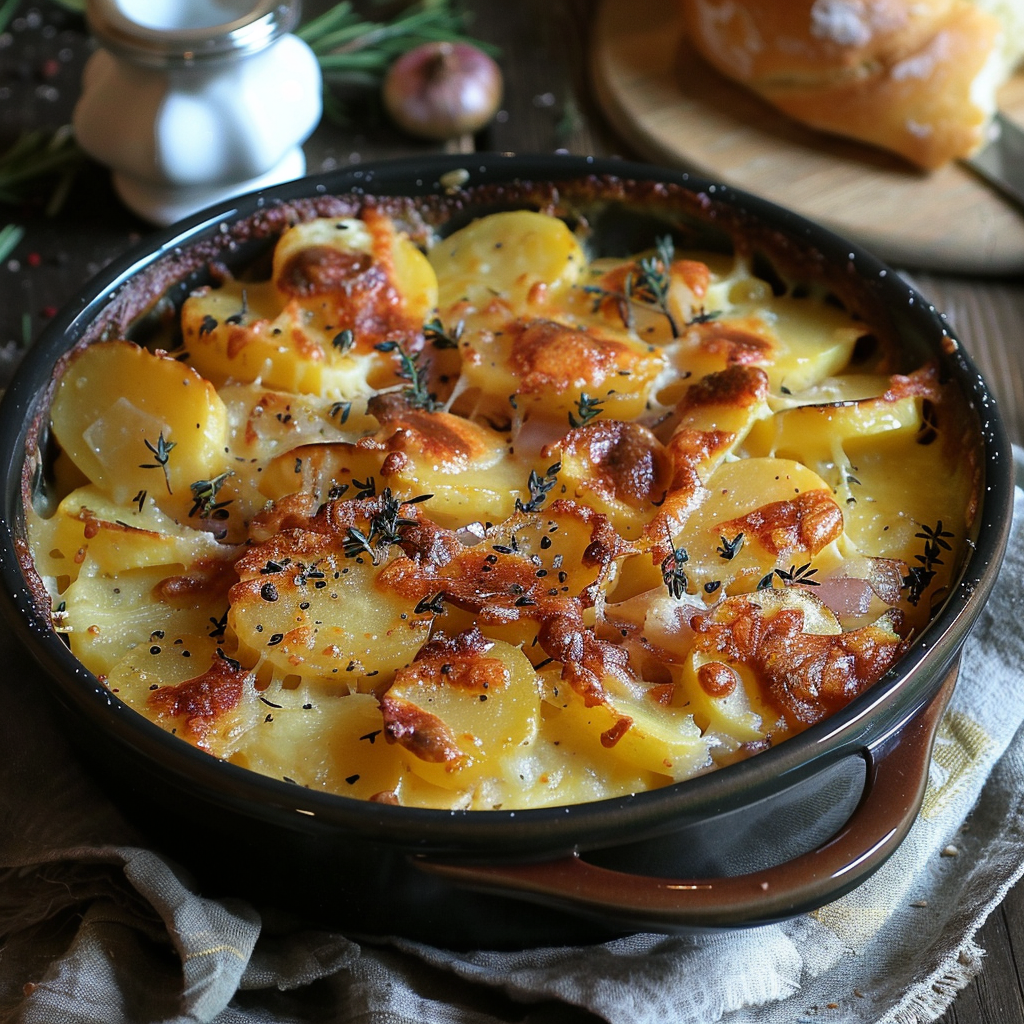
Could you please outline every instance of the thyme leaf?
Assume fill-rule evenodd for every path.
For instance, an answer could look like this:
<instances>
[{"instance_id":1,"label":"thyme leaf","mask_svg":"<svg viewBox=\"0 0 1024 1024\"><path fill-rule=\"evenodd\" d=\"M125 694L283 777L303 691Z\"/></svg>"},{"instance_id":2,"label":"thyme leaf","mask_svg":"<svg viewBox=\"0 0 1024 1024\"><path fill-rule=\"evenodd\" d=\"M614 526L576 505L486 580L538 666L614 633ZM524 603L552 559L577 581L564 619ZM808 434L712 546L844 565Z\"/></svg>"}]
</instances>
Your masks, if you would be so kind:
<instances>
[{"instance_id":1,"label":"thyme leaf","mask_svg":"<svg viewBox=\"0 0 1024 1024\"><path fill-rule=\"evenodd\" d=\"M420 352L410 353L399 340L389 340L374 345L375 349L383 353L398 353L400 364L396 373L399 378L409 382L402 392L410 407L431 412L438 410L442 405L433 393L428 390L425 378L425 369L419 365Z\"/></svg>"},{"instance_id":2,"label":"thyme leaf","mask_svg":"<svg viewBox=\"0 0 1024 1024\"><path fill-rule=\"evenodd\" d=\"M717 549L718 554L725 560L731 560L737 555L742 547L744 536L743 532L739 532L732 540L728 540L725 536L720 536L721 544Z\"/></svg>"},{"instance_id":3,"label":"thyme leaf","mask_svg":"<svg viewBox=\"0 0 1024 1024\"><path fill-rule=\"evenodd\" d=\"M523 503L520 498L516 498L515 507L517 511L526 512L538 512L545 502L548 494L557 481L557 475L561 468L561 461L549 466L542 478L535 470L531 470L528 481L530 496L529 502Z\"/></svg>"},{"instance_id":4,"label":"thyme leaf","mask_svg":"<svg viewBox=\"0 0 1024 1024\"><path fill-rule=\"evenodd\" d=\"M811 568L810 563L806 563L801 566L792 566L787 570L775 568L775 575L787 586L803 585L808 586L819 586L820 582L809 578L818 572L817 568Z\"/></svg>"},{"instance_id":5,"label":"thyme leaf","mask_svg":"<svg viewBox=\"0 0 1024 1024\"><path fill-rule=\"evenodd\" d=\"M341 354L345 354L351 350L355 343L354 332L350 329L344 329L337 334L332 340L332 345L335 350Z\"/></svg>"},{"instance_id":6,"label":"thyme leaf","mask_svg":"<svg viewBox=\"0 0 1024 1024\"><path fill-rule=\"evenodd\" d=\"M146 446L154 456L156 462L144 464L140 464L139 468L153 469L158 468L162 469L168 493L172 494L168 466L170 454L177 442L167 441L161 431L155 445L147 439L143 439Z\"/></svg>"},{"instance_id":7,"label":"thyme leaf","mask_svg":"<svg viewBox=\"0 0 1024 1024\"><path fill-rule=\"evenodd\" d=\"M570 411L568 415L570 426L575 429L581 427L599 415L602 410L604 399L594 398L582 392L577 404L577 411L575 415Z\"/></svg>"},{"instance_id":8,"label":"thyme leaf","mask_svg":"<svg viewBox=\"0 0 1024 1024\"><path fill-rule=\"evenodd\" d=\"M436 615L445 614L445 596L443 592L439 592L432 596L422 598L417 604L414 609L414 614L422 614L430 612Z\"/></svg>"},{"instance_id":9,"label":"thyme leaf","mask_svg":"<svg viewBox=\"0 0 1024 1024\"><path fill-rule=\"evenodd\" d=\"M696 314L686 322L686 327L707 323L717 319L721 314L721 310L706 311L702 308L700 312Z\"/></svg>"},{"instance_id":10,"label":"thyme leaf","mask_svg":"<svg viewBox=\"0 0 1024 1024\"><path fill-rule=\"evenodd\" d=\"M688 586L688 579L683 567L688 561L688 554L684 548L675 546L670 537L671 551L661 562L661 570L663 581L671 597L677 600L681 599L685 594Z\"/></svg>"},{"instance_id":11,"label":"thyme leaf","mask_svg":"<svg viewBox=\"0 0 1024 1024\"><path fill-rule=\"evenodd\" d=\"M357 493L353 496L355 500L362 500L376 495L376 485L374 476L369 476L365 482L361 482L353 478L352 484L357 488Z\"/></svg>"},{"instance_id":12,"label":"thyme leaf","mask_svg":"<svg viewBox=\"0 0 1024 1024\"><path fill-rule=\"evenodd\" d=\"M339 416L339 425L344 425L348 419L352 408L352 401L339 401L332 404L329 409L329 418L333 419Z\"/></svg>"},{"instance_id":13,"label":"thyme leaf","mask_svg":"<svg viewBox=\"0 0 1024 1024\"><path fill-rule=\"evenodd\" d=\"M228 515L226 508L232 502L233 498L220 502L216 501L217 494L228 477L232 475L231 471L227 471L210 480L200 480L189 484L193 499L193 505L189 512L189 517L199 516L203 518L225 519Z\"/></svg>"},{"instance_id":14,"label":"thyme leaf","mask_svg":"<svg viewBox=\"0 0 1024 1024\"><path fill-rule=\"evenodd\" d=\"M435 317L424 325L424 333L426 340L438 349L457 349L465 327L465 322L461 319L450 332L446 330L439 318Z\"/></svg>"}]
</instances>

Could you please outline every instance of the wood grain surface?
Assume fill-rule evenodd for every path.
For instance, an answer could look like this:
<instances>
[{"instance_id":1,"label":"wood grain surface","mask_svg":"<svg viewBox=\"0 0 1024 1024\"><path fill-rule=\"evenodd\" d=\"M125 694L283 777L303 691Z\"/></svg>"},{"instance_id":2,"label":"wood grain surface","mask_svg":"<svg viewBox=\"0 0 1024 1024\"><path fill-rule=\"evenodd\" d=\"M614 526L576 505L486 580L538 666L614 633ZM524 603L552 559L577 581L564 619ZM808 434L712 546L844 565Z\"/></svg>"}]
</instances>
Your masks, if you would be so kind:
<instances>
[{"instance_id":1,"label":"wood grain surface","mask_svg":"<svg viewBox=\"0 0 1024 1024\"><path fill-rule=\"evenodd\" d=\"M954 163L932 173L921 172L881 150L805 128L712 69L687 47L676 0L646 0L641 18L634 0L603 0L596 19L591 54L593 84L600 107L617 132L648 160L691 170L776 201L861 243L897 265L976 274L1000 274L1024 271L1024 213L1007 202L964 165ZM1003 89L1000 106L1012 118L1024 120L1024 83L1018 77Z\"/></svg>"}]
</instances>

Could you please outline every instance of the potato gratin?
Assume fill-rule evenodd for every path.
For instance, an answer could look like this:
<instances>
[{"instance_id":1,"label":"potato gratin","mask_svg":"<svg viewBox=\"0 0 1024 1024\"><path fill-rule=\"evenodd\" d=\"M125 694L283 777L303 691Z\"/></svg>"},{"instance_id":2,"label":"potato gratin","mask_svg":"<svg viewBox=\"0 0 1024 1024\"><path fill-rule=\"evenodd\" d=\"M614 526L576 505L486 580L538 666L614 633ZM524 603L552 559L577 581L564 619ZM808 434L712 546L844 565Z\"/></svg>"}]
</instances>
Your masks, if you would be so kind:
<instances>
[{"instance_id":1,"label":"potato gratin","mask_svg":"<svg viewBox=\"0 0 1024 1024\"><path fill-rule=\"evenodd\" d=\"M384 803L454 809L522 808L593 800L666 785L764 750L836 711L886 673L946 594L970 528L976 493L961 407L929 364L901 374L872 328L815 284L785 283L739 255L684 250L669 230L652 232L648 250L613 259L588 252L586 233L547 213L519 209L481 216L443 239L415 242L370 199L358 215L296 222L277 240L267 280L224 279L193 291L180 310L181 345L172 352L109 339L76 350L56 385L51 413L59 504L29 517L31 553L72 651L122 702L215 757L300 785Z\"/></svg>"}]
</instances>

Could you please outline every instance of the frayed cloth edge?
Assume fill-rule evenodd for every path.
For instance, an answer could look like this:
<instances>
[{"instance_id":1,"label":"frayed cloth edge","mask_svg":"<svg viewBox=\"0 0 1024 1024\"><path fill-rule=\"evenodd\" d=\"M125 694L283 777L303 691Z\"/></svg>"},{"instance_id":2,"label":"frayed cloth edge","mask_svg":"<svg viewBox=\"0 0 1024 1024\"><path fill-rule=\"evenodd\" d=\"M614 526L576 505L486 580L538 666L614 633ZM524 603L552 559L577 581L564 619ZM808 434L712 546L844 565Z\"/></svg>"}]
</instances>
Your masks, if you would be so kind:
<instances>
[{"instance_id":1,"label":"frayed cloth edge","mask_svg":"<svg viewBox=\"0 0 1024 1024\"><path fill-rule=\"evenodd\" d=\"M930 1024L943 1014L954 1001L959 992L981 972L984 963L985 951L969 937L960 948L956 955L945 962L929 977L916 985L903 999L879 1020L877 1024Z\"/></svg>"}]
</instances>

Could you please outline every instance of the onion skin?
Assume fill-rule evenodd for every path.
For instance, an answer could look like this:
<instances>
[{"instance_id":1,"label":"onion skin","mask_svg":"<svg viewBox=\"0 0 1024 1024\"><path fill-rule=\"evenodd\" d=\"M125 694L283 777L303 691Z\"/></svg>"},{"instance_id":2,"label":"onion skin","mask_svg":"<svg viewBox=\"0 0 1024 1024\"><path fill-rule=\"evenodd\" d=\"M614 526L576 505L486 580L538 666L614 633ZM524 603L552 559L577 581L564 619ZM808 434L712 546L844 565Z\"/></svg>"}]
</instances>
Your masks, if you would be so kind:
<instances>
[{"instance_id":1,"label":"onion skin","mask_svg":"<svg viewBox=\"0 0 1024 1024\"><path fill-rule=\"evenodd\" d=\"M383 102L389 115L398 127L417 137L435 140L445 140L477 132L492 119L501 101L503 85L501 72L494 60L477 47L462 42L431 42L417 46L400 57L391 65L383 83Z\"/></svg>"}]
</instances>

